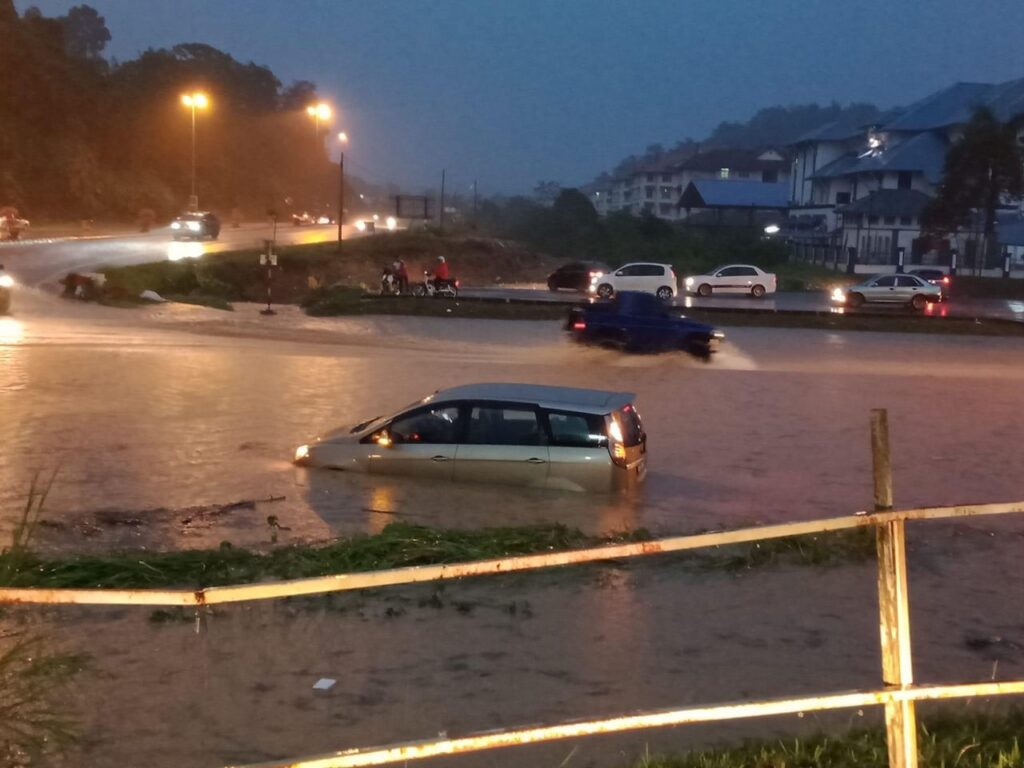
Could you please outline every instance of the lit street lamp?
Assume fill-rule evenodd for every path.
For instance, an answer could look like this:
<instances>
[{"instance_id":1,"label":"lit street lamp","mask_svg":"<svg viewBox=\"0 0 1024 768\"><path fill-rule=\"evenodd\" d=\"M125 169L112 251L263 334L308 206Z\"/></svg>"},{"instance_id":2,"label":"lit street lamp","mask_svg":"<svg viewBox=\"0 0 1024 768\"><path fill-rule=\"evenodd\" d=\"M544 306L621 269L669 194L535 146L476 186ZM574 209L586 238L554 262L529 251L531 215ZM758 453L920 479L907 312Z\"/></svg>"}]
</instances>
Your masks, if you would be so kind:
<instances>
[{"instance_id":1,"label":"lit street lamp","mask_svg":"<svg viewBox=\"0 0 1024 768\"><path fill-rule=\"evenodd\" d=\"M198 210L198 198L196 192L196 109L204 110L209 106L209 98L203 92L195 92L190 94L183 94L181 98L182 104L191 110L191 191L189 203L189 210Z\"/></svg>"},{"instance_id":2,"label":"lit street lamp","mask_svg":"<svg viewBox=\"0 0 1024 768\"><path fill-rule=\"evenodd\" d=\"M315 137L319 140L320 121L328 122L332 115L332 111L329 105L323 102L317 104L308 106L306 110L307 114L314 119L315 129Z\"/></svg>"},{"instance_id":3,"label":"lit street lamp","mask_svg":"<svg viewBox=\"0 0 1024 768\"><path fill-rule=\"evenodd\" d=\"M338 140L341 147L339 162L339 196L337 222L337 234L338 252L341 253L343 236L342 232L344 212L344 149L348 142L348 138L346 132L338 132Z\"/></svg>"}]
</instances>

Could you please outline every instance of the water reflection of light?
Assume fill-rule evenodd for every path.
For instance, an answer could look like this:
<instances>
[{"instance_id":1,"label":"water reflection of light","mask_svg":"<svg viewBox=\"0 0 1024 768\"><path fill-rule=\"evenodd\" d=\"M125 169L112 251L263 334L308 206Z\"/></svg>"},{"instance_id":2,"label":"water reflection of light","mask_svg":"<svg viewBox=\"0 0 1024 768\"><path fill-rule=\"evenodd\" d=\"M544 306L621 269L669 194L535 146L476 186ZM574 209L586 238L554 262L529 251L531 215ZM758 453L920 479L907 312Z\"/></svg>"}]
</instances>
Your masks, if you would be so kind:
<instances>
[{"instance_id":1,"label":"water reflection of light","mask_svg":"<svg viewBox=\"0 0 1024 768\"><path fill-rule=\"evenodd\" d=\"M17 319L6 317L8 318L0 318L0 344L7 345L20 344L24 339L24 326Z\"/></svg>"},{"instance_id":2,"label":"water reflection of light","mask_svg":"<svg viewBox=\"0 0 1024 768\"><path fill-rule=\"evenodd\" d=\"M390 485L382 484L372 488L369 500L369 516L367 528L371 534L381 533L386 526L394 520L393 515L396 510L396 494Z\"/></svg>"},{"instance_id":3,"label":"water reflection of light","mask_svg":"<svg viewBox=\"0 0 1024 768\"><path fill-rule=\"evenodd\" d=\"M684 308L694 308L694 303L693 298L687 295L684 299Z\"/></svg>"},{"instance_id":4,"label":"water reflection of light","mask_svg":"<svg viewBox=\"0 0 1024 768\"><path fill-rule=\"evenodd\" d=\"M924 312L927 315L939 317L947 317L949 312L948 305L944 303L936 303L930 302L925 305Z\"/></svg>"},{"instance_id":5,"label":"water reflection of light","mask_svg":"<svg viewBox=\"0 0 1024 768\"><path fill-rule=\"evenodd\" d=\"M190 258L198 258L202 256L204 252L203 245L198 242L183 242L175 241L168 244L167 256L170 261L177 261Z\"/></svg>"}]
</instances>

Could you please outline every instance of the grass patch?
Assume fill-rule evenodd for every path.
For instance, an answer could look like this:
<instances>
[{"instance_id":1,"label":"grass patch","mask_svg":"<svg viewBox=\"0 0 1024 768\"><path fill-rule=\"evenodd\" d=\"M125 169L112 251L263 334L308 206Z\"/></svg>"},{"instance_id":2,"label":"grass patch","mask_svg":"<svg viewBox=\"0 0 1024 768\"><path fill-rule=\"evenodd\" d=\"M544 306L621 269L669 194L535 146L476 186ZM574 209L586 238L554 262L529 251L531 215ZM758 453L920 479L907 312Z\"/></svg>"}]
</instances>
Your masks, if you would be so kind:
<instances>
[{"instance_id":1,"label":"grass patch","mask_svg":"<svg viewBox=\"0 0 1024 768\"><path fill-rule=\"evenodd\" d=\"M383 315L399 315L520 320L540 320L565 319L569 307L560 304L511 302L489 299L461 298L457 299L401 297L380 297L366 296L361 289L352 287L336 287L313 292L303 303L307 313L313 316Z\"/></svg>"},{"instance_id":2,"label":"grass patch","mask_svg":"<svg viewBox=\"0 0 1024 768\"><path fill-rule=\"evenodd\" d=\"M642 529L622 535L593 537L558 524L471 530L436 529L404 523L391 523L379 534L358 536L324 545L297 545L277 548L265 553L241 549L224 542L219 549L164 552L131 552L100 556L44 558L24 551L0 553L0 585L18 587L69 588L120 588L203 587L279 579L305 578L345 572L360 572L408 566L453 563L544 552L570 550L620 542L650 540L650 533ZM732 571L782 564L823 566L864 559L874 554L874 538L867 529L815 536L783 539L670 556L671 562L699 570L723 569Z\"/></svg>"},{"instance_id":3,"label":"grass patch","mask_svg":"<svg viewBox=\"0 0 1024 768\"><path fill-rule=\"evenodd\" d=\"M886 768L888 761L884 729L872 728L835 736L821 734L804 739L789 739L773 741L747 741L742 746L694 752L682 755L645 756L633 764L633 768ZM919 727L920 765L932 768L1016 768L1024 764L1024 709L1014 709L1004 714L944 714L923 719Z\"/></svg>"}]
</instances>

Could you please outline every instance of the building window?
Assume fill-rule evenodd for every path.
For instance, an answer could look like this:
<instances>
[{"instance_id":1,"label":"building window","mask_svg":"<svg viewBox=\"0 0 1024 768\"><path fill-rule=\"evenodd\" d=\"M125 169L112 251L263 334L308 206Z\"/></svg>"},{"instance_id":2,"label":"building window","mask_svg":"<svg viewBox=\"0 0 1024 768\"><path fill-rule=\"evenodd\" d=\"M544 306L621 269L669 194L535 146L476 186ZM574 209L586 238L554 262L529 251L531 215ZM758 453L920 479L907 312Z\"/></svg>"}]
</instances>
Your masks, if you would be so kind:
<instances>
[{"instance_id":1,"label":"building window","mask_svg":"<svg viewBox=\"0 0 1024 768\"><path fill-rule=\"evenodd\" d=\"M901 190L909 190L912 186L912 172L900 172L898 175L897 184L897 188Z\"/></svg>"},{"instance_id":2,"label":"building window","mask_svg":"<svg viewBox=\"0 0 1024 768\"><path fill-rule=\"evenodd\" d=\"M661 178L662 182L671 182L672 178L671 174L662 174Z\"/></svg>"},{"instance_id":3,"label":"building window","mask_svg":"<svg viewBox=\"0 0 1024 768\"><path fill-rule=\"evenodd\" d=\"M900 219L900 224L906 226L912 225L912 217L908 216L901 216Z\"/></svg>"},{"instance_id":4,"label":"building window","mask_svg":"<svg viewBox=\"0 0 1024 768\"><path fill-rule=\"evenodd\" d=\"M762 172L762 183L778 183L778 169L767 169Z\"/></svg>"},{"instance_id":5,"label":"building window","mask_svg":"<svg viewBox=\"0 0 1024 768\"><path fill-rule=\"evenodd\" d=\"M874 225L878 224L879 219L877 215L869 215L868 218L868 225Z\"/></svg>"},{"instance_id":6,"label":"building window","mask_svg":"<svg viewBox=\"0 0 1024 768\"><path fill-rule=\"evenodd\" d=\"M646 177L646 181L649 182L654 182L655 180L655 174L647 174Z\"/></svg>"},{"instance_id":7,"label":"building window","mask_svg":"<svg viewBox=\"0 0 1024 768\"><path fill-rule=\"evenodd\" d=\"M888 216L884 217L884 224L887 225L894 225L895 223L895 217L891 216Z\"/></svg>"},{"instance_id":8,"label":"building window","mask_svg":"<svg viewBox=\"0 0 1024 768\"><path fill-rule=\"evenodd\" d=\"M724 167L719 170L719 178L724 179L728 179L730 175L730 169Z\"/></svg>"},{"instance_id":9,"label":"building window","mask_svg":"<svg viewBox=\"0 0 1024 768\"><path fill-rule=\"evenodd\" d=\"M654 199L655 186L647 186L645 189L645 193L646 199Z\"/></svg>"},{"instance_id":10,"label":"building window","mask_svg":"<svg viewBox=\"0 0 1024 768\"><path fill-rule=\"evenodd\" d=\"M835 203L838 205L845 205L851 203L851 194L848 192L837 192L835 196Z\"/></svg>"}]
</instances>

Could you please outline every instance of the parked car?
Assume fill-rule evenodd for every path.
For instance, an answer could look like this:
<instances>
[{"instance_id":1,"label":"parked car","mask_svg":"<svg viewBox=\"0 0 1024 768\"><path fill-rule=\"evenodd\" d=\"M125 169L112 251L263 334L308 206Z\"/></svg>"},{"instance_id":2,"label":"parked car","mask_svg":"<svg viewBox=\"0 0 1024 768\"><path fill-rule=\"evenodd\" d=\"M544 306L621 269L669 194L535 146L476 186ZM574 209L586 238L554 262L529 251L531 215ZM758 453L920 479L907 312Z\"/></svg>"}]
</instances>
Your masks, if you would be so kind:
<instances>
[{"instance_id":1,"label":"parked car","mask_svg":"<svg viewBox=\"0 0 1024 768\"><path fill-rule=\"evenodd\" d=\"M869 277L862 282L845 288L834 288L831 298L833 302L849 307L855 308L867 303L904 304L921 311L929 302L937 302L941 300L941 288L914 275L906 274L889 274Z\"/></svg>"},{"instance_id":2,"label":"parked car","mask_svg":"<svg viewBox=\"0 0 1024 768\"><path fill-rule=\"evenodd\" d=\"M221 225L217 216L209 212L196 212L182 214L173 220L170 226L175 240L190 239L215 239L219 236Z\"/></svg>"},{"instance_id":3,"label":"parked car","mask_svg":"<svg viewBox=\"0 0 1024 768\"><path fill-rule=\"evenodd\" d=\"M602 298L610 298L618 291L639 291L653 294L664 300L671 300L677 294L678 282L672 267L666 264L650 263L629 263L612 272L606 273L598 277L592 277L589 291Z\"/></svg>"},{"instance_id":4,"label":"parked car","mask_svg":"<svg viewBox=\"0 0 1024 768\"><path fill-rule=\"evenodd\" d=\"M777 279L775 274L767 272L753 265L734 264L718 267L704 274L685 277L684 285L686 292L706 297L714 293L745 294L758 298L777 291Z\"/></svg>"},{"instance_id":5,"label":"parked car","mask_svg":"<svg viewBox=\"0 0 1024 768\"><path fill-rule=\"evenodd\" d=\"M912 269L908 274L914 275L940 288L940 301L948 301L950 294L951 282L951 277L940 269L928 268Z\"/></svg>"},{"instance_id":6,"label":"parked car","mask_svg":"<svg viewBox=\"0 0 1024 768\"><path fill-rule=\"evenodd\" d=\"M438 391L387 418L375 417L351 427L334 431L296 449L296 464L384 475L406 475L432 479L506 484L577 491L610 491L640 483L646 476L646 435L631 393L535 385L490 383L466 385Z\"/></svg>"},{"instance_id":7,"label":"parked car","mask_svg":"<svg viewBox=\"0 0 1024 768\"><path fill-rule=\"evenodd\" d=\"M612 270L604 263L580 261L568 263L558 268L547 277L548 290L555 291L562 289L568 289L587 293L595 279L599 279Z\"/></svg>"},{"instance_id":8,"label":"parked car","mask_svg":"<svg viewBox=\"0 0 1024 768\"><path fill-rule=\"evenodd\" d=\"M572 307L565 328L576 342L613 346L629 351L661 351L684 350L695 356L706 359L717 349L724 335L710 326L691 320L671 311L664 303L650 294L623 290L611 301Z\"/></svg>"}]
</instances>

